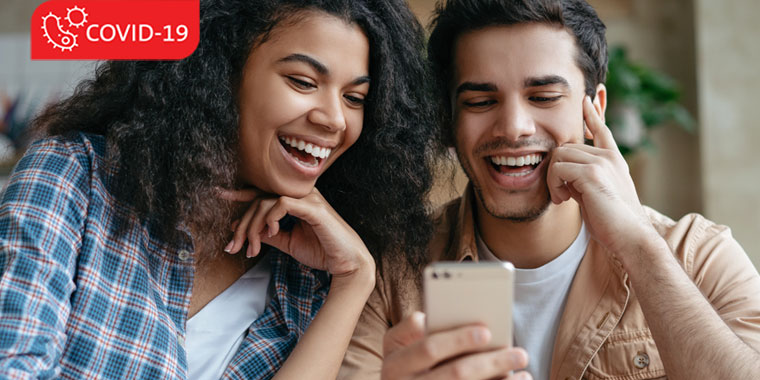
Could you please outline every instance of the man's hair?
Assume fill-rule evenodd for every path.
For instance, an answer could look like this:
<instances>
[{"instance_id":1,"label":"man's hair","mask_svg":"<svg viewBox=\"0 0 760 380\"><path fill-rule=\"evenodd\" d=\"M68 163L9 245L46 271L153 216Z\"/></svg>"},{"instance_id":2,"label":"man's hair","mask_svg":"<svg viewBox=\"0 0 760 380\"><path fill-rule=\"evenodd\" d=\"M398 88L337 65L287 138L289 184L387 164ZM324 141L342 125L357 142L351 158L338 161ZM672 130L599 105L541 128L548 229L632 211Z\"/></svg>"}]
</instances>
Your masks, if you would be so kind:
<instances>
[{"instance_id":1,"label":"man's hair","mask_svg":"<svg viewBox=\"0 0 760 380\"><path fill-rule=\"evenodd\" d=\"M592 7L584 0L450 0L438 2L431 25L432 30L428 46L428 56L432 65L439 93L438 100L441 104L444 130L450 125L452 113L449 95L453 71L453 51L457 39L465 33L491 26L531 23L543 23L563 27L574 36L578 47L576 61L584 76L585 82L585 92L593 98L597 85L604 82L606 77L608 59L605 33L606 27Z\"/></svg>"}]
</instances>

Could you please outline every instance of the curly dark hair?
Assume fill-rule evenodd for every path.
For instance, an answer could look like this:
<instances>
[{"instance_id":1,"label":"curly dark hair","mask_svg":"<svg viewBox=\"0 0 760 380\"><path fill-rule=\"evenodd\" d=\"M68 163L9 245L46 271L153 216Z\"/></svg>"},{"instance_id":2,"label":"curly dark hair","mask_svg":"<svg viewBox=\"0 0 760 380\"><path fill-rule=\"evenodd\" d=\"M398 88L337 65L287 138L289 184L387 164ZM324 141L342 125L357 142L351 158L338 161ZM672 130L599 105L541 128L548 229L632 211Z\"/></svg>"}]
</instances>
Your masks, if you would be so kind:
<instances>
[{"instance_id":1,"label":"curly dark hair","mask_svg":"<svg viewBox=\"0 0 760 380\"><path fill-rule=\"evenodd\" d=\"M540 23L551 24L563 27L574 36L578 46L577 63L584 75L586 94L594 98L597 85L605 81L607 72L608 56L605 34L606 28L594 9L584 0L449 0L438 2L430 27L431 31L428 48L428 56L433 69L440 111L440 124L443 128L442 137L447 145L454 146L450 129L452 113L449 94L452 76L453 50L456 41L462 34L490 26L529 23Z\"/></svg>"},{"instance_id":2,"label":"curly dark hair","mask_svg":"<svg viewBox=\"0 0 760 380\"><path fill-rule=\"evenodd\" d=\"M373 81L366 102L363 129L358 141L321 176L316 185L324 197L357 232L381 265L381 256L397 258L416 267L420 265L432 228L427 213L427 195L432 183L432 161L438 148L434 140L435 126L432 107L428 101L429 79L424 57L424 35L421 27L403 0L201 0L200 44L192 55L180 61L109 61L99 66L94 79L82 82L72 96L46 109L36 121L36 125L50 136L79 131L107 136L109 160L117 172L112 191L117 199L130 207L141 221L154 221L163 239L179 238L177 226L192 225L195 232L216 244L228 239L230 222L239 211L216 196L215 188L237 188L238 137L239 119L237 96L245 61L256 44L266 40L276 26L284 22L296 22L305 11L321 11L357 25L365 32L370 43L370 75Z\"/></svg>"}]
</instances>

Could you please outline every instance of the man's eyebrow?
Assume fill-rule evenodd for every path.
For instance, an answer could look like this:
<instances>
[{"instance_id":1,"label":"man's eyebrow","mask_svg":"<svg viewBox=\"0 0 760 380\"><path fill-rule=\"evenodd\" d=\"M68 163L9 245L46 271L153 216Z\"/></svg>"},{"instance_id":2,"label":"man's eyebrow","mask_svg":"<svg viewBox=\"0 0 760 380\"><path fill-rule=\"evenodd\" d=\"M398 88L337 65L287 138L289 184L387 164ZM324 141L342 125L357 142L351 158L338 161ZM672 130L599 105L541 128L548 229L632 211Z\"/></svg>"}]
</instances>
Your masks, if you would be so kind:
<instances>
[{"instance_id":1,"label":"man's eyebrow","mask_svg":"<svg viewBox=\"0 0 760 380\"><path fill-rule=\"evenodd\" d=\"M561 85L567 88L570 88L569 82L563 77L556 75L547 75L549 76L537 77L531 77L527 78L524 82L524 87L528 88L531 87L538 87L557 84Z\"/></svg>"},{"instance_id":2,"label":"man's eyebrow","mask_svg":"<svg viewBox=\"0 0 760 380\"><path fill-rule=\"evenodd\" d=\"M467 91L490 92L494 92L498 90L497 86L495 84L489 83L463 82L465 83L460 84L456 89L455 95L457 96L463 92Z\"/></svg>"},{"instance_id":3,"label":"man's eyebrow","mask_svg":"<svg viewBox=\"0 0 760 380\"><path fill-rule=\"evenodd\" d=\"M329 69L325 65L313 58L309 56L302 54L298 54L296 53L280 59L277 63L294 62L300 62L308 64L310 66L321 75L329 75Z\"/></svg>"}]
</instances>

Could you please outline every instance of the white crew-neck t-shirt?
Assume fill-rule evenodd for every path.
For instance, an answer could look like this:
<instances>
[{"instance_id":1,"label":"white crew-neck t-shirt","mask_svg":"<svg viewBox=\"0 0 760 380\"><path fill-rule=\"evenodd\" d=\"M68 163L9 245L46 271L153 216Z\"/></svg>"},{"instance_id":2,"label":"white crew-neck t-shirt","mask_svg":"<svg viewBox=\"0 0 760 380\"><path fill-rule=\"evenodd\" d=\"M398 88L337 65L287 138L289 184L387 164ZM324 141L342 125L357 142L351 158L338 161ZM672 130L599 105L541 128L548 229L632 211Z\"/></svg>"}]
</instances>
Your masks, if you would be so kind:
<instances>
[{"instance_id":1,"label":"white crew-neck t-shirt","mask_svg":"<svg viewBox=\"0 0 760 380\"><path fill-rule=\"evenodd\" d=\"M186 322L186 351L188 367L188 380L218 380L239 348L247 330L263 311L271 298L269 284L271 276L269 257L264 257L228 288L213 299L191 318Z\"/></svg>"},{"instance_id":2,"label":"white crew-neck t-shirt","mask_svg":"<svg viewBox=\"0 0 760 380\"><path fill-rule=\"evenodd\" d=\"M571 283L588 246L589 236L584 223L577 237L567 250L550 262L538 268L532 269L515 269L515 281L513 315L514 329L514 345L525 349L529 356L529 364L526 370L532 375L534 380L548 380L550 374L553 348L557 331ZM478 234L477 239L479 259L485 261L496 261L500 260L489 250Z\"/></svg>"}]
</instances>

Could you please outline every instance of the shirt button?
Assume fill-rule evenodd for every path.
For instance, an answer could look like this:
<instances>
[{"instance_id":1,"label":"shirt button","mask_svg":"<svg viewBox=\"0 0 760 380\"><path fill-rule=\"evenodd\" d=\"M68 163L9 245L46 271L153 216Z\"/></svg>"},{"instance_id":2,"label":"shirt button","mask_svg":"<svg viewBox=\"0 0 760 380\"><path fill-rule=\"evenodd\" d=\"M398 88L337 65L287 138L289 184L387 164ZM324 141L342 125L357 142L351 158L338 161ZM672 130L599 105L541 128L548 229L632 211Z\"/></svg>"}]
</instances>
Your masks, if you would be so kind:
<instances>
[{"instance_id":1,"label":"shirt button","mask_svg":"<svg viewBox=\"0 0 760 380\"><path fill-rule=\"evenodd\" d=\"M191 253L187 250L183 250L180 250L178 254L179 259L183 261L188 261L191 257Z\"/></svg>"},{"instance_id":2,"label":"shirt button","mask_svg":"<svg viewBox=\"0 0 760 380\"><path fill-rule=\"evenodd\" d=\"M185 340L183 336L178 334L177 337L178 344L184 349L185 347Z\"/></svg>"},{"instance_id":3,"label":"shirt button","mask_svg":"<svg viewBox=\"0 0 760 380\"><path fill-rule=\"evenodd\" d=\"M647 367L649 365L650 361L650 360L647 354L642 352L639 352L633 359L633 363L638 369L642 369Z\"/></svg>"}]
</instances>

